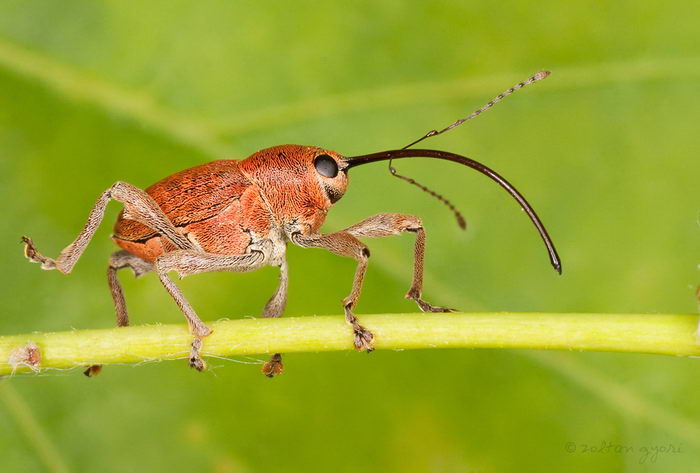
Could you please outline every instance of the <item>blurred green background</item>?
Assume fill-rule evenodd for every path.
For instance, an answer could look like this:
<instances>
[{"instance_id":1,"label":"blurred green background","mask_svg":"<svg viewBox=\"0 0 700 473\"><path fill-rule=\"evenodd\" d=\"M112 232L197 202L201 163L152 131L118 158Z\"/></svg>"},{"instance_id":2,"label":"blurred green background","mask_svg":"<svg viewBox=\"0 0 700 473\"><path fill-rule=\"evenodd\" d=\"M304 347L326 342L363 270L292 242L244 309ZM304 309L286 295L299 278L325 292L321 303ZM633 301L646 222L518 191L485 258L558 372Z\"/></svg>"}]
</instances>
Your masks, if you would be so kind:
<instances>
[{"instance_id":1,"label":"blurred green background","mask_svg":"<svg viewBox=\"0 0 700 473\"><path fill-rule=\"evenodd\" d=\"M470 229L461 232L443 205L389 175L383 164L353 169L349 191L330 214L324 230L337 230L380 211L409 212L424 218L428 233L425 298L467 311L518 311L696 313L694 289L700 281L700 202L698 198L700 97L700 39L697 2L442 2L223 2L161 1L126 2L0 0L0 266L1 334L113 326L113 310L104 275L113 245L108 237L120 205L111 204L105 224L69 278L25 262L18 237L30 234L44 252L53 256L76 236L97 196L117 179L144 187L171 173L216 158L242 158L261 148L284 143L319 145L350 155L400 147L430 129L446 125L542 67L553 71L552 77L521 92L478 119L425 144L476 158L500 171L522 191L543 218L563 257L564 276L552 272L538 236L514 201L484 177L450 163L422 160L396 162L398 169L449 197L465 213ZM198 375L181 362L111 367L89 380L77 371L18 376L0 381L0 454L3 472L70 471L348 472L700 471L700 366L697 360L643 355L476 350L424 351L287 355L285 374L273 380L262 377L257 359L211 360L212 370ZM340 301L349 291L355 263L324 252L291 247L289 316L340 313ZM209 274L186 279L180 284L204 320L258 315L277 282L276 268L248 274ZM368 240L373 256L357 314L413 311L416 307L402 298L410 282L413 238ZM121 275L134 323L181 323L183 317L152 274L137 281L125 272ZM644 449L673 449L645 457Z\"/></svg>"}]
</instances>

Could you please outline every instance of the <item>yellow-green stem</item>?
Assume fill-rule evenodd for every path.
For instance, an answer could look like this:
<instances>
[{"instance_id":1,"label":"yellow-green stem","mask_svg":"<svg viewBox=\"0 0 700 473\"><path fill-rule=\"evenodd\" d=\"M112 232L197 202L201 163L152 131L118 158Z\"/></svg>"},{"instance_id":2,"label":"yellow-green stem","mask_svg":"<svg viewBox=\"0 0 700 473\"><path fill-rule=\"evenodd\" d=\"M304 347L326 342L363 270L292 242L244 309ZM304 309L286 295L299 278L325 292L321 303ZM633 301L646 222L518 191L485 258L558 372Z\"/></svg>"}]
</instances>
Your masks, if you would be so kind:
<instances>
[{"instance_id":1,"label":"yellow-green stem","mask_svg":"<svg viewBox=\"0 0 700 473\"><path fill-rule=\"evenodd\" d=\"M511 313L471 313L467 314L401 314L361 315L361 322L374 333L376 349L454 348L517 348L604 351L662 354L681 356L700 356L700 346L696 341L697 315ZM151 325L106 329L0 336L0 375L30 370L22 362L22 350L33 343L40 353L39 369L55 368L62 369L98 364L127 363L185 358L190 350L191 337L185 325ZM268 353L315 352L353 349L351 330L341 316L310 316L297 318L229 320L209 323L214 333L204 340L202 355L220 356L245 355Z\"/></svg>"}]
</instances>

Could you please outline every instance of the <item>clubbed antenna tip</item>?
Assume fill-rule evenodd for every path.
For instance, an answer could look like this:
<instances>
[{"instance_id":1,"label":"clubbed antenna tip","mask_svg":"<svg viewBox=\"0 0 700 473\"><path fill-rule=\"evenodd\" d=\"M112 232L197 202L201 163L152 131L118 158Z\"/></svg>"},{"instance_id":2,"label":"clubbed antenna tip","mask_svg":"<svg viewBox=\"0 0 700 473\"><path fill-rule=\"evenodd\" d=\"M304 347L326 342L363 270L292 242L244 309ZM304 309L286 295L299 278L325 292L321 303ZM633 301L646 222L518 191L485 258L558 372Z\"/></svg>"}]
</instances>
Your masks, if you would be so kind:
<instances>
[{"instance_id":1,"label":"clubbed antenna tip","mask_svg":"<svg viewBox=\"0 0 700 473\"><path fill-rule=\"evenodd\" d=\"M517 84L503 92L487 103L467 116L458 120L446 127L440 130L435 129L431 130L421 137L405 146L403 149L408 149L426 139L446 132L477 116L491 108L506 97L512 94L518 90L540 80L547 78L552 73L547 70L541 70L524 81ZM411 184L416 186L437 199L447 206L454 214L458 224L462 229L466 229L466 223L463 216L450 201L443 196L410 178L400 175L392 165L391 159L389 159L389 170L393 176L397 177ZM562 268L554 266L560 274Z\"/></svg>"}]
</instances>

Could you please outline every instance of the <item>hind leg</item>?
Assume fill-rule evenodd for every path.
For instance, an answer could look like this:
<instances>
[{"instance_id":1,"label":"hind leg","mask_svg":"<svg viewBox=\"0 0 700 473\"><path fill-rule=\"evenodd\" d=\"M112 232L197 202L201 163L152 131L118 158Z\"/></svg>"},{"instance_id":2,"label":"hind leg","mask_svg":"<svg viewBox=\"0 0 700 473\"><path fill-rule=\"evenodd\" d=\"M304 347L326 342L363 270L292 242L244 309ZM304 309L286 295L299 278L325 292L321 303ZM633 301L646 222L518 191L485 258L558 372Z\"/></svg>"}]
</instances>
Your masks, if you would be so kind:
<instances>
[{"instance_id":1,"label":"hind leg","mask_svg":"<svg viewBox=\"0 0 700 473\"><path fill-rule=\"evenodd\" d=\"M41 264L42 269L49 270L55 269L65 274L71 273L73 267L84 251L103 219L106 207L111 199L125 204L124 217L137 221L153 229L168 239L179 249L195 249L193 243L177 230L160 208L153 198L144 191L127 183L118 181L101 195L91 211L83 229L72 243L65 248L56 259L46 257L37 250L32 240L27 237L22 237L25 247L24 254L30 261Z\"/></svg>"},{"instance_id":2,"label":"hind leg","mask_svg":"<svg viewBox=\"0 0 700 473\"><path fill-rule=\"evenodd\" d=\"M147 262L125 251L119 251L112 254L109 260L109 266L107 272L108 283L115 307L116 322L118 327L129 326L129 321L127 308L121 285L117 278L117 271L129 267L137 278L145 274L154 270L154 265Z\"/></svg>"},{"instance_id":3,"label":"hind leg","mask_svg":"<svg viewBox=\"0 0 700 473\"><path fill-rule=\"evenodd\" d=\"M125 251L118 251L111 255L107 272L107 277L110 290L114 303L117 327L129 326L129 321L127 308L121 285L117 278L117 271L124 268L130 268L137 278L145 274L154 270L155 266ZM101 365L91 365L83 373L89 377L95 376L101 372Z\"/></svg>"}]
</instances>

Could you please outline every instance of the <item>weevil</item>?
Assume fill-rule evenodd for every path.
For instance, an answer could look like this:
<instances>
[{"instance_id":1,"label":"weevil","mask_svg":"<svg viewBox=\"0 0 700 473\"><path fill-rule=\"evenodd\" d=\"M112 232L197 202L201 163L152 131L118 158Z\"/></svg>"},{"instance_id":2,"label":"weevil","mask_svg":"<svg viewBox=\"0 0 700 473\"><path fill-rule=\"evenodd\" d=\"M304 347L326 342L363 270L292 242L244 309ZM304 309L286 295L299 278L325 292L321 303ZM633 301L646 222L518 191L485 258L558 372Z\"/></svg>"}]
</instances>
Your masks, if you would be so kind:
<instances>
[{"instance_id":1,"label":"weevil","mask_svg":"<svg viewBox=\"0 0 700 473\"><path fill-rule=\"evenodd\" d=\"M474 112L441 130L432 130L403 148L351 157L314 146L284 145L263 149L242 160L217 160L173 174L143 190L120 180L100 195L78 237L54 259L42 255L29 237L23 237L26 258L41 265L42 269L70 273L102 221L107 204L113 199L124 205L114 228L112 239L121 249L110 256L107 272L108 283L115 307L117 326L127 326L129 322L126 303L117 275L118 270L130 268L137 277L150 272L156 272L162 284L184 314L193 338L189 359L190 366L202 372L207 367L200 354L203 339L212 332L200 318L168 274L175 271L180 277L207 272L249 272L267 265L280 267L280 284L261 312L263 317L281 317L287 301L288 269L285 254L288 242L304 248L321 248L358 262L350 294L341 302L347 323L351 326L355 349L369 351L373 349L374 335L360 323L355 313L370 255L369 248L358 239L384 237L410 232L415 234L413 279L405 298L415 301L422 312L452 312L449 308L433 305L422 299L424 254L426 237L422 221L417 216L395 213L380 213L342 230L327 234L318 232L329 210L347 191L349 170L360 165L388 160L390 173L425 190L445 203L454 211L461 227L465 220L448 200L409 178L399 175L391 165L393 159L420 157L448 160L467 166L489 177L506 190L528 215L546 245L550 261L557 272L561 273L561 263L553 243L540 219L524 197L503 177L485 165L458 154L430 149L411 149L419 142L448 131L483 112L518 89L548 76L549 72L541 71L502 93ZM263 374L272 377L283 370L281 354L277 353L263 367Z\"/></svg>"}]
</instances>

